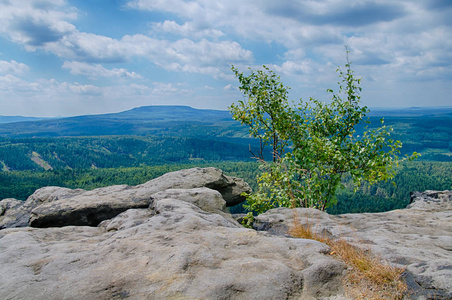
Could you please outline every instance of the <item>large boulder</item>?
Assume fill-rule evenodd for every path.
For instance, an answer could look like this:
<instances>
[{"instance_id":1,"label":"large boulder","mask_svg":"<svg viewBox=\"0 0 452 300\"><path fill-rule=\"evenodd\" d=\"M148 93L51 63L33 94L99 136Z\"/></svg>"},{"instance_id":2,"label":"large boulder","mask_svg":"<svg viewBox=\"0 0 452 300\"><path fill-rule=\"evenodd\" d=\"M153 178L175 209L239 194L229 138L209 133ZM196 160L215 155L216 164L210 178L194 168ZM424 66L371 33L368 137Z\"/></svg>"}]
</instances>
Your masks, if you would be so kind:
<instances>
[{"instance_id":1,"label":"large boulder","mask_svg":"<svg viewBox=\"0 0 452 300\"><path fill-rule=\"evenodd\" d=\"M141 190L135 189L125 185L117 185L88 191L68 197L39 205L32 209L29 224L33 227L58 227L71 225L82 226L96 226L104 220L114 217L128 209L135 208L147 208L152 202L151 194Z\"/></svg>"},{"instance_id":2,"label":"large boulder","mask_svg":"<svg viewBox=\"0 0 452 300\"><path fill-rule=\"evenodd\" d=\"M165 174L162 176L138 186L136 188L148 188L152 189L156 192L163 191L169 189L189 189L202 187L206 187L220 192L228 207L236 205L246 200L242 193L250 193L251 189L247 183L243 179L224 175L222 170L211 167L206 168L197 168L182 170Z\"/></svg>"},{"instance_id":3,"label":"large boulder","mask_svg":"<svg viewBox=\"0 0 452 300\"><path fill-rule=\"evenodd\" d=\"M0 201L0 229L6 228L19 227L23 227L28 225L29 217L29 212L24 211L22 208L24 202L16 199L11 198L7 198Z\"/></svg>"},{"instance_id":4,"label":"large boulder","mask_svg":"<svg viewBox=\"0 0 452 300\"><path fill-rule=\"evenodd\" d=\"M224 206L233 206L245 200L243 193L249 193L251 190L247 183L240 179L224 175L220 169L214 168L193 168L169 173L140 185L135 186L119 185L101 188L90 191L79 189L74 190L57 187L47 187L39 189L34 193L21 205L17 205L12 208L8 208L7 215L0 217L0 228L23 227L29 225L33 227L56 227L72 225L80 226L84 225L91 226L96 226L104 220L109 219L130 208L146 208L152 203L154 194L168 190L200 188L207 188L217 191L222 202L222 209L224 212Z\"/></svg>"},{"instance_id":5,"label":"large boulder","mask_svg":"<svg viewBox=\"0 0 452 300\"><path fill-rule=\"evenodd\" d=\"M381 213L344 214L335 216L313 209L305 209L301 208L294 210L283 208L274 209L258 216L254 225L256 229L269 231L276 234L284 235L292 224L294 216L298 219L300 223L309 226L318 233L334 238L344 238L357 246L369 249L395 265L406 269L407 282L411 291L413 299L452 299L452 191L427 191L422 193L418 192L412 194L412 202L407 208Z\"/></svg>"},{"instance_id":6,"label":"large boulder","mask_svg":"<svg viewBox=\"0 0 452 300\"><path fill-rule=\"evenodd\" d=\"M207 188L178 189L157 193L149 208L129 209L111 219L103 221L98 227L74 226L47 228L13 228L0 230L0 299L172 299L343 299L342 277L346 270L345 265L328 255L330 249L325 245L316 241L275 236L242 227L232 219L223 216L225 202L221 200L218 192Z\"/></svg>"},{"instance_id":7,"label":"large boulder","mask_svg":"<svg viewBox=\"0 0 452 300\"><path fill-rule=\"evenodd\" d=\"M292 238L286 235L295 218L315 230L332 238L344 238L359 247L365 247L396 265L406 268L406 279L413 299L452 299L452 192L437 192L413 193L413 201L407 209L375 214L348 214L335 216L313 209L274 209L256 217L255 230L242 227L229 214L226 207L239 200L241 192L249 192L249 187L241 180L224 176L220 170L212 168L201 169L196 168L171 173L137 186L113 186L89 191L49 187L38 190L24 202L13 199L0 200L0 242L0 299L231 299L316 299L345 300L342 282L347 267L329 255L329 247L316 241ZM29 224L51 228L24 227Z\"/></svg>"}]
</instances>

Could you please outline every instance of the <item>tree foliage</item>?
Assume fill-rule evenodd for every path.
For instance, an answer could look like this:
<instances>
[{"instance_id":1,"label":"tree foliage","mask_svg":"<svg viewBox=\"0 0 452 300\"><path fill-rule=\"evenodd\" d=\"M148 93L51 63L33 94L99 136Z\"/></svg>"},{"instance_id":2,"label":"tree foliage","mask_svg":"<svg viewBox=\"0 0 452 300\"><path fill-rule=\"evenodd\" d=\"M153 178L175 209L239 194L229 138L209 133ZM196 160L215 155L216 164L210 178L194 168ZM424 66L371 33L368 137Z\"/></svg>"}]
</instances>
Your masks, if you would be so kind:
<instances>
[{"instance_id":1,"label":"tree foliage","mask_svg":"<svg viewBox=\"0 0 452 300\"><path fill-rule=\"evenodd\" d=\"M288 88L282 84L280 78L272 71L264 65L264 70L255 71L251 70L251 74L246 76L234 67L232 69L239 81L245 99L229 107L234 119L249 126L249 133L261 141L261 150L253 155L260 161L263 172L258 178L258 189L247 198L247 209L259 213L275 207L311 207L324 210L336 203L336 192L344 175L348 174L357 188L364 181L372 183L393 178L395 174L393 167L398 164L401 143L390 138L392 128L384 125L382 119L380 128L367 129L361 134L357 134L356 125L368 122L365 115L370 111L366 106L361 106L361 94L360 80L355 77L347 56L345 71L337 69L340 79L338 91L326 90L333 96L329 104L312 98L308 101L291 104L288 99ZM272 149L272 161L264 160L264 147L270 145Z\"/></svg>"}]
</instances>

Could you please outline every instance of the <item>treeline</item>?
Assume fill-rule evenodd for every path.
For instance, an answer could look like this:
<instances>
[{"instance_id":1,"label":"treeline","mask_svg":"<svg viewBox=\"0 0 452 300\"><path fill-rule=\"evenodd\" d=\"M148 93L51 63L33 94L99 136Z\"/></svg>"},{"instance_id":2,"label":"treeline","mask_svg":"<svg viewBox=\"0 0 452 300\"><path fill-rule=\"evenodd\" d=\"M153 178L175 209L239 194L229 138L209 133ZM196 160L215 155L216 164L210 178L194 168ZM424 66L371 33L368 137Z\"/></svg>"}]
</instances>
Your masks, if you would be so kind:
<instances>
[{"instance_id":1,"label":"treeline","mask_svg":"<svg viewBox=\"0 0 452 300\"><path fill-rule=\"evenodd\" d=\"M158 177L166 173L182 169L197 167L216 167L221 169L228 175L243 178L252 185L259 171L257 162L229 162L205 163L193 162L185 164L170 164L150 166L95 169L70 169L39 171L22 171L0 172L0 199L11 198L22 200L26 200L36 189L47 186L57 186L70 188L74 189L79 188L87 190L106 186L122 184L131 185L137 185Z\"/></svg>"},{"instance_id":2,"label":"treeline","mask_svg":"<svg viewBox=\"0 0 452 300\"><path fill-rule=\"evenodd\" d=\"M256 188L256 178L260 171L256 162L212 162L206 163L192 162L185 164L170 164L150 166L76 170L66 169L61 170L0 172L0 199L13 198L24 200L38 188L46 186L58 186L72 188L80 188L88 190L100 187L118 184L137 185L172 171L195 167L217 167L221 169L228 175L242 178L250 184L252 188ZM390 182L384 182L374 185L363 184L359 190L355 193L349 180L345 177L344 184L346 188L338 191L338 204L326 210L332 214L371 212L381 212L406 207L410 201L410 192L414 191L435 190L452 190L452 164L445 162L431 162L415 161L405 163L399 166L397 175L394 180L395 185ZM242 207L233 207L232 212L242 212Z\"/></svg>"},{"instance_id":3,"label":"treeline","mask_svg":"<svg viewBox=\"0 0 452 300\"><path fill-rule=\"evenodd\" d=\"M358 191L354 192L351 182L346 178L344 181L346 188L339 191L338 196L338 202L336 206L327 209L328 213L335 214L369 212L381 212L395 209L404 208L410 203L410 193L414 191L437 190L452 190L452 163L442 162L413 161L401 164L397 169L397 173L393 181L381 182L371 186L365 182Z\"/></svg>"},{"instance_id":4,"label":"treeline","mask_svg":"<svg viewBox=\"0 0 452 300\"><path fill-rule=\"evenodd\" d=\"M37 138L3 139L0 143L0 167L5 171L38 170L51 169L56 170L71 169L135 167L146 165L160 165L178 163L188 163L194 161L250 161L249 144L254 142L247 139L235 138L214 138L208 139L177 137L154 137L120 136L115 137L103 136L101 137L75 137L53 138Z\"/></svg>"},{"instance_id":5,"label":"treeline","mask_svg":"<svg viewBox=\"0 0 452 300\"><path fill-rule=\"evenodd\" d=\"M394 130L392 136L393 139L399 140L403 143L402 154L410 154L414 152L422 153L420 160L443 161L449 162L452 161L452 118L448 117L437 118L429 117L416 118L414 117L405 118L399 117L388 117L384 119L384 124L387 125L392 126ZM377 124L375 118L371 118L373 124Z\"/></svg>"}]
</instances>

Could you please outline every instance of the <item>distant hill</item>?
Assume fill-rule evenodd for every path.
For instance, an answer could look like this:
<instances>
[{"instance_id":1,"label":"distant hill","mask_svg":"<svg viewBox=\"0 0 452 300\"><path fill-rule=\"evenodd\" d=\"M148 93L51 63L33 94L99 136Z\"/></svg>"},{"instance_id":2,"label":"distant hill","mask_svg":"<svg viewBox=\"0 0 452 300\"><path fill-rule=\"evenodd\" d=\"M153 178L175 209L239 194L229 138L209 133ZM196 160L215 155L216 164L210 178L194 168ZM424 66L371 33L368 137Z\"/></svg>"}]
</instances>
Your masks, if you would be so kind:
<instances>
[{"instance_id":1,"label":"distant hill","mask_svg":"<svg viewBox=\"0 0 452 300\"><path fill-rule=\"evenodd\" d=\"M452 118L452 107L410 107L408 108L371 108L368 116L370 117L374 116L387 117L430 117L441 118L445 117Z\"/></svg>"},{"instance_id":2,"label":"distant hill","mask_svg":"<svg viewBox=\"0 0 452 300\"><path fill-rule=\"evenodd\" d=\"M232 117L228 111L196 109L186 106L145 106L118 113L94 115L88 115L65 118L0 124L0 136L7 137L41 137L119 135L161 135L184 136L228 136L235 137L244 135L242 128Z\"/></svg>"},{"instance_id":3,"label":"distant hill","mask_svg":"<svg viewBox=\"0 0 452 300\"><path fill-rule=\"evenodd\" d=\"M248 129L233 119L229 111L197 109L186 106L144 106L117 113L90 115L56 119L49 119L34 121L30 120L19 122L0 124L0 138L58 137L113 136L152 136L184 138L196 138L206 140L230 138L249 138ZM410 108L373 108L368 115L371 122L370 127L380 126L380 119L384 118L386 124L394 127L394 138L402 141L404 145L402 152L409 153L416 151L425 154L422 158L446 161L452 161L452 107L414 107ZM366 123L356 129L360 132ZM435 157L440 154L440 158Z\"/></svg>"},{"instance_id":4,"label":"distant hill","mask_svg":"<svg viewBox=\"0 0 452 300\"><path fill-rule=\"evenodd\" d=\"M47 119L49 118L28 117L20 116L1 116L0 114L0 123L12 123L16 122L33 121L37 121Z\"/></svg>"}]
</instances>

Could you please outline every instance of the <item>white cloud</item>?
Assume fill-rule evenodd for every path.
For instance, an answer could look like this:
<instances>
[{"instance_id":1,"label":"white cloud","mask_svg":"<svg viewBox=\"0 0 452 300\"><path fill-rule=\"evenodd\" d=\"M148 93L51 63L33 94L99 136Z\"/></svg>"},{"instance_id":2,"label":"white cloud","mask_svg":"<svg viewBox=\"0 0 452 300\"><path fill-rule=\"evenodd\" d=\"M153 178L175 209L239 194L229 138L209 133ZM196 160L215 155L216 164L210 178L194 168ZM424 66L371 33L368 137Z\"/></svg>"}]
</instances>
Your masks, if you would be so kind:
<instances>
[{"instance_id":1,"label":"white cloud","mask_svg":"<svg viewBox=\"0 0 452 300\"><path fill-rule=\"evenodd\" d=\"M317 62L325 64L331 62L337 64L344 61L344 45L349 45L352 52L352 58L358 64L373 66L412 61L414 57L419 57L426 63L421 67L428 67L430 61L433 69L438 67L434 64L442 63L451 64L452 54L450 22L447 17L451 12L451 6L443 5L440 10L426 2L398 1L385 0L375 1L348 0L304 1L270 1L254 0L246 1L232 0L225 2L205 0L186 1L182 0L161 1L149 0L129 0L129 7L142 10L171 13L185 21L182 26L171 20L156 24L159 29L185 36L189 35L192 28L197 28L201 34L203 28L220 31L228 36L233 35L257 42L277 43L288 47L288 52L300 49L310 49ZM307 62L289 59L279 67L287 72L307 72ZM414 74L422 64L404 65ZM446 57L437 57L446 53ZM449 26L440 25L449 23Z\"/></svg>"},{"instance_id":2,"label":"white cloud","mask_svg":"<svg viewBox=\"0 0 452 300\"><path fill-rule=\"evenodd\" d=\"M131 36L124 36L121 41L128 47L128 53L132 53L137 56L143 56L147 58L158 66L171 71L206 74L216 77L220 77L225 76L224 71L229 68L229 62L250 62L253 58L251 51L243 49L237 42L222 41L220 42L214 42L203 39L197 42L187 39L181 39L174 42L163 40L158 40L142 35L135 35Z\"/></svg>"},{"instance_id":3,"label":"white cloud","mask_svg":"<svg viewBox=\"0 0 452 300\"><path fill-rule=\"evenodd\" d=\"M42 50L70 60L87 63L109 63L126 62L135 57L145 57L155 64L168 70L205 74L220 76L229 62L238 61L250 61L253 53L242 48L236 41L210 41L201 37L218 37L222 35L221 31L215 29L201 28L199 22L180 25L171 21L153 25L160 30L179 33L187 36L200 38L199 42L185 38L174 41L153 38L140 34L126 35L119 39L91 33L81 32L70 22L77 18L76 10L68 6L65 1L35 0L20 0L0 3L0 32L9 37L12 41L24 45L27 50L31 51ZM120 73L129 76L136 77L136 74L115 70L106 71L101 67L97 66L95 70L79 66L65 65L77 72L96 72L104 74Z\"/></svg>"},{"instance_id":4,"label":"white cloud","mask_svg":"<svg viewBox=\"0 0 452 300\"><path fill-rule=\"evenodd\" d=\"M0 111L5 115L56 116L68 116L95 113L117 112L139 106L155 104L168 105L170 101L183 95L188 96L180 101L189 106L194 92L181 83L175 83L155 82L147 84L138 84L134 83L128 84L98 86L94 84L82 84L75 82L60 82L54 79L43 79L28 81L9 74L0 77L0 94L5 101L0 101ZM7 99L14 99L14 106L11 102Z\"/></svg>"},{"instance_id":5,"label":"white cloud","mask_svg":"<svg viewBox=\"0 0 452 300\"><path fill-rule=\"evenodd\" d=\"M151 92L153 94L176 94L183 93L181 94L189 93L189 90L180 87L178 84L170 83L154 82L153 85Z\"/></svg>"},{"instance_id":6,"label":"white cloud","mask_svg":"<svg viewBox=\"0 0 452 300\"><path fill-rule=\"evenodd\" d=\"M16 62L15 60L11 60L10 62L4 61L0 61L0 74L12 74L21 75L28 72L29 71L29 67L25 64Z\"/></svg>"},{"instance_id":7,"label":"white cloud","mask_svg":"<svg viewBox=\"0 0 452 300\"><path fill-rule=\"evenodd\" d=\"M11 74L8 74L4 76L0 76L0 91L2 91L3 95L7 95L1 98L8 99L8 96L10 96L12 100L14 96L29 95L33 94L42 90L41 86L37 82L30 83L26 81Z\"/></svg>"},{"instance_id":8,"label":"white cloud","mask_svg":"<svg viewBox=\"0 0 452 300\"><path fill-rule=\"evenodd\" d=\"M234 88L232 84L227 84L229 85L224 86L223 90L227 91L231 90L235 89Z\"/></svg>"},{"instance_id":9,"label":"white cloud","mask_svg":"<svg viewBox=\"0 0 452 300\"><path fill-rule=\"evenodd\" d=\"M104 62L108 63L113 62L122 62L127 61L130 57L131 53L128 52L128 45L116 39L100 35L75 31L75 32L65 36L57 41L46 44L42 49L46 51L51 52L61 57L75 60L91 62Z\"/></svg>"},{"instance_id":10,"label":"white cloud","mask_svg":"<svg viewBox=\"0 0 452 300\"><path fill-rule=\"evenodd\" d=\"M30 74L30 67L17 61L31 61L2 55L0 62L0 89L2 99L24 98L43 104L47 98L56 103L65 99L74 104L72 111L82 111L81 103L91 105L86 99L105 99L97 103L99 111L109 99L114 99L116 107L131 107L126 102L133 98L133 104L172 101L189 101L185 95L194 93L188 86L200 93L206 93L205 85L218 87L208 95L204 94L205 99L234 92L235 79L230 70L230 62L245 72L248 66L256 68L264 63L281 75L284 83L291 86L297 99L300 91L311 97L311 90L324 92L326 88L334 87L338 79L334 70L345 62L345 45L349 46L351 59L358 76L363 76L368 88L376 94L383 93L388 103L407 94L420 97L430 81L436 81L434 88L443 87L442 95L449 95L452 72L452 23L450 16L452 8L448 1L374 0L298 0L294 1L248 0L213 1L209 0L128 0L129 10L124 18L132 16L135 10L150 11L147 27L126 29L127 35L109 36L103 28L91 29L84 19L98 16L83 15L75 8L77 1L53 0L0 0L0 36L20 45L28 51L45 52L49 60L57 56L64 61L63 68L73 74L84 75L92 79L102 78L102 87L88 81L79 83L34 79L26 82L25 77L35 78L41 75ZM195 74L208 75L199 77L202 81L197 88ZM186 81L185 87L170 80ZM148 69L143 66L133 67L147 63L152 64ZM169 82L148 83L155 79ZM441 96L443 100L451 101L449 96ZM431 87L432 99L437 94ZM32 69L40 65L28 63ZM399 91L398 86L411 90ZM156 69L163 74L153 74ZM173 77L172 71L180 73Z\"/></svg>"},{"instance_id":11,"label":"white cloud","mask_svg":"<svg viewBox=\"0 0 452 300\"><path fill-rule=\"evenodd\" d=\"M225 35L221 30L214 29L210 28L203 28L199 26L193 22L187 22L181 25L180 25L174 21L170 20L165 20L164 22L152 23L152 32L160 32L174 34L186 37L192 37L198 39L206 37L219 38Z\"/></svg>"},{"instance_id":12,"label":"white cloud","mask_svg":"<svg viewBox=\"0 0 452 300\"><path fill-rule=\"evenodd\" d=\"M61 86L68 89L70 91L75 94L80 95L99 96L103 95L102 88L93 85L89 85L73 84L65 83L61 85Z\"/></svg>"},{"instance_id":13,"label":"white cloud","mask_svg":"<svg viewBox=\"0 0 452 300\"><path fill-rule=\"evenodd\" d=\"M75 26L66 21L76 19L77 14L75 9L67 6L66 2L62 0L53 1L51 0L42 0L38 1L28 0L16 0L14 1L2 1L0 4L0 32L5 35L10 37L13 41L24 45L28 50L33 51L49 42L54 42L75 31Z\"/></svg>"},{"instance_id":14,"label":"white cloud","mask_svg":"<svg viewBox=\"0 0 452 300\"><path fill-rule=\"evenodd\" d=\"M125 69L121 68L105 69L102 65L98 64L90 64L82 62L78 62L72 61L73 62L65 61L62 67L70 70L71 74L78 74L85 75L91 77L112 77L125 78L138 79L142 77L134 72L129 72Z\"/></svg>"}]
</instances>

